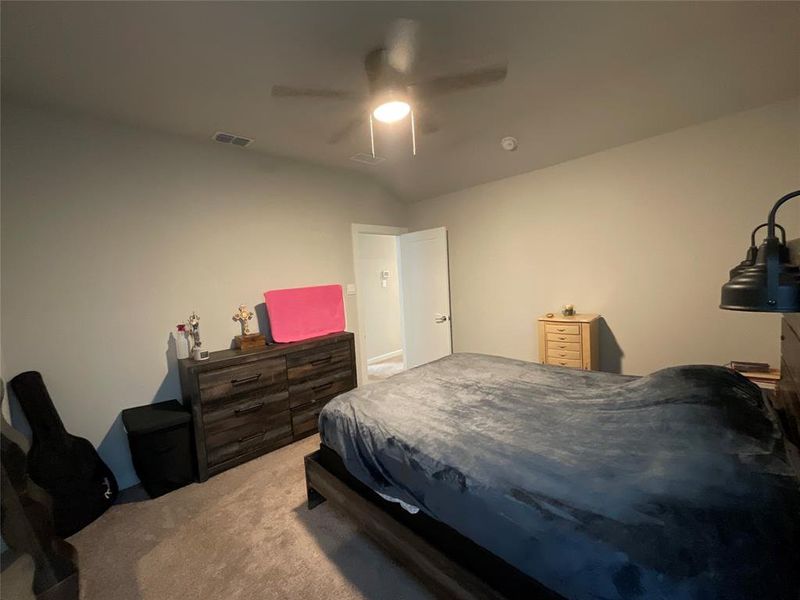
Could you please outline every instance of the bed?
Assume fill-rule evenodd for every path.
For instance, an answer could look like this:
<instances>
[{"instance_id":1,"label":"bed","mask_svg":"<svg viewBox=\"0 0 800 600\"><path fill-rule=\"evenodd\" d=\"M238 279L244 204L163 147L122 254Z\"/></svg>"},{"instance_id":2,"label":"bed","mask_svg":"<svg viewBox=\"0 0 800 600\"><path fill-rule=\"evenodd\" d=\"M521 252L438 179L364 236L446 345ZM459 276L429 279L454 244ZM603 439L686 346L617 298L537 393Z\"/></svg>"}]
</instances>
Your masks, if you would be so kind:
<instances>
[{"instance_id":1,"label":"bed","mask_svg":"<svg viewBox=\"0 0 800 600\"><path fill-rule=\"evenodd\" d=\"M310 506L324 498L333 499L397 556L448 597L530 597L583 599L680 598L797 598L800 583L796 567L800 562L800 487L786 455L788 442L780 426L781 417L750 382L725 368L696 366L670 368L642 378L573 370L475 354L457 354L335 398L320 414L321 451L306 459Z\"/></svg>"}]
</instances>

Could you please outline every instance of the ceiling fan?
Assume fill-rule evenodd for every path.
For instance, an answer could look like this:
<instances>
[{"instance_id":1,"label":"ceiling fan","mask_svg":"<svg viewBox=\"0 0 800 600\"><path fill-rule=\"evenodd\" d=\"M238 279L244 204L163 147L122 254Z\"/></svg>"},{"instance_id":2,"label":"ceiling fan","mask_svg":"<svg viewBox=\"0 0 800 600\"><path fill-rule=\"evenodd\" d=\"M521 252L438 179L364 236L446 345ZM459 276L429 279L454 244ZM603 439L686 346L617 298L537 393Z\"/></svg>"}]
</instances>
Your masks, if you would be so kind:
<instances>
[{"instance_id":1,"label":"ceiling fan","mask_svg":"<svg viewBox=\"0 0 800 600\"><path fill-rule=\"evenodd\" d=\"M413 153L416 153L416 120L422 133L431 133L438 130L430 112L429 101L435 97L472 88L499 84L506 78L507 65L496 65L470 71L447 75L425 80L417 79L414 73L418 47L419 23L410 19L397 19L390 28L385 46L373 50L366 55L364 65L368 83L368 94L363 94L342 90L314 88L302 88L280 85L272 86L272 96L280 98L300 97L358 102L363 111L359 116L353 118L328 139L329 143L336 144L348 137L361 125L369 120L373 156L375 155L374 144L373 119L385 123L394 123L410 117Z\"/></svg>"}]
</instances>

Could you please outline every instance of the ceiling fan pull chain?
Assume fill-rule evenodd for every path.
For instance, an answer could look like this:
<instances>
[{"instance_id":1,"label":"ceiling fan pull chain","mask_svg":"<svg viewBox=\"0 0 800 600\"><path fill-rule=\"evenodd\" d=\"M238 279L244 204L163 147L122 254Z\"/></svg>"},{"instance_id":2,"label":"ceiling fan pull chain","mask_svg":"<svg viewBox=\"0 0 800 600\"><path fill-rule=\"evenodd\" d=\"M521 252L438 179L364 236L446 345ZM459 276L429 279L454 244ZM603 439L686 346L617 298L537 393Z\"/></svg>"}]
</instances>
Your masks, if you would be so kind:
<instances>
[{"instance_id":1,"label":"ceiling fan pull chain","mask_svg":"<svg viewBox=\"0 0 800 600\"><path fill-rule=\"evenodd\" d=\"M372 158L376 158L374 137L373 122L372 112L370 112L369 115L370 134Z\"/></svg>"},{"instance_id":2,"label":"ceiling fan pull chain","mask_svg":"<svg viewBox=\"0 0 800 600\"><path fill-rule=\"evenodd\" d=\"M410 112L411 135L412 143L412 156L416 156L416 146L415 127L415 123L414 112L413 108Z\"/></svg>"}]
</instances>

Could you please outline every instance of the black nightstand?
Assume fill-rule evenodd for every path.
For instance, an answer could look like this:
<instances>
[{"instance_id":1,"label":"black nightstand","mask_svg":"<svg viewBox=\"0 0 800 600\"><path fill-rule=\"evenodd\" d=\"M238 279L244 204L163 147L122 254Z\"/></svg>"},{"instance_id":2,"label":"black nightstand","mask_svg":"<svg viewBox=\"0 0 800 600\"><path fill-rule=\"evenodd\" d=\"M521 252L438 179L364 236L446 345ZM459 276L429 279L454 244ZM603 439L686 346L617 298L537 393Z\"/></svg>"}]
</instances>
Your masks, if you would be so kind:
<instances>
[{"instance_id":1,"label":"black nightstand","mask_svg":"<svg viewBox=\"0 0 800 600\"><path fill-rule=\"evenodd\" d=\"M193 455L191 413L177 399L164 402L122 410L122 420L127 432L134 466L144 488L153 499L195 481Z\"/></svg>"}]
</instances>

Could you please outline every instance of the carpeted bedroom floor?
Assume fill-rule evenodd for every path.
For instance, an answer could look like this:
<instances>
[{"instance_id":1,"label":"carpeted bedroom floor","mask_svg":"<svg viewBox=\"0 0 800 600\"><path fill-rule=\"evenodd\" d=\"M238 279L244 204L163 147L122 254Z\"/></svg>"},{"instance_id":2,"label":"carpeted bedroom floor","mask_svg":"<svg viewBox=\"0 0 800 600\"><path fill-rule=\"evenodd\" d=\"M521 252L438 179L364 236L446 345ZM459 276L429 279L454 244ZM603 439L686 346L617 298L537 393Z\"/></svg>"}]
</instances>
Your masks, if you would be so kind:
<instances>
[{"instance_id":1,"label":"carpeted bedroom floor","mask_svg":"<svg viewBox=\"0 0 800 600\"><path fill-rule=\"evenodd\" d=\"M370 364L369 363L367 369L368 373L367 375L368 383L382 381L404 370L403 354Z\"/></svg>"},{"instance_id":2,"label":"carpeted bedroom floor","mask_svg":"<svg viewBox=\"0 0 800 600\"><path fill-rule=\"evenodd\" d=\"M222 473L202 484L194 484L156 499L116 505L95 522L68 540L78 548L82 600L154 600L223 598L227 600L306 599L427 599L432 597L419 582L392 561L362 533L326 503L309 512L306 507L303 456L319 447L316 435ZM3 598L18 598L9 594L19 586L19 575L27 561L25 556L3 572Z\"/></svg>"}]
</instances>

